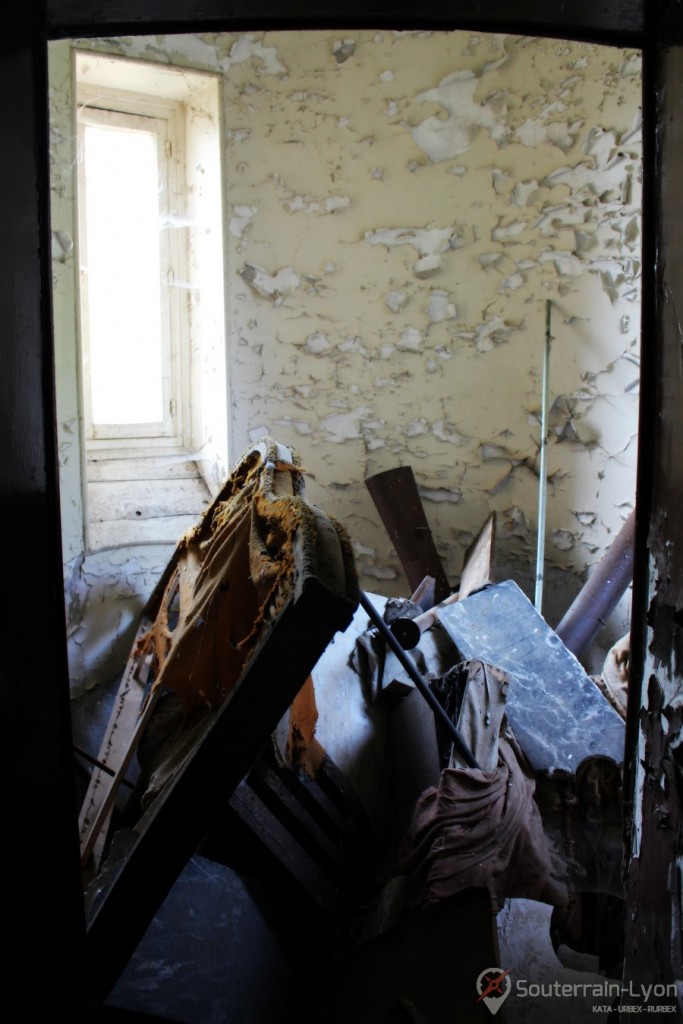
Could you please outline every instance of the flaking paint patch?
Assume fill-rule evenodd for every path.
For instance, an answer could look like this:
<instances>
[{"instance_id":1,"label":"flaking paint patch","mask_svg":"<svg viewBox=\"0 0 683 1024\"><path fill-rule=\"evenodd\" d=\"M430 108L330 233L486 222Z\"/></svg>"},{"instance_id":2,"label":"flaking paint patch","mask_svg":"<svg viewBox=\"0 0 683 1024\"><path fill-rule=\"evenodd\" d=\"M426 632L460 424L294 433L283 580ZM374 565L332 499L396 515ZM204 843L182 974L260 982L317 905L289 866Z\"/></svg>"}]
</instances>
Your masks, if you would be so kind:
<instances>
[{"instance_id":1,"label":"flaking paint patch","mask_svg":"<svg viewBox=\"0 0 683 1024\"><path fill-rule=\"evenodd\" d=\"M230 233L236 238L242 238L246 230L250 227L254 217L258 212L258 207L254 206L240 205L234 205L232 213L228 225Z\"/></svg>"},{"instance_id":2,"label":"flaking paint patch","mask_svg":"<svg viewBox=\"0 0 683 1024\"><path fill-rule=\"evenodd\" d=\"M417 95L416 100L420 102L431 101L444 108L448 116L444 118L433 116L426 119L412 129L412 135L415 142L427 155L432 163L448 160L467 152L478 130L484 129L497 141L502 141L508 134L504 119L504 109L499 112L495 104L479 102L474 96L479 79L471 70L455 72L443 79L438 86Z\"/></svg>"},{"instance_id":3,"label":"flaking paint patch","mask_svg":"<svg viewBox=\"0 0 683 1024\"><path fill-rule=\"evenodd\" d=\"M263 297L272 299L275 304L280 304L285 298L293 293L301 284L301 277L290 267L286 267L278 271L273 275L263 268L254 264L246 263L240 271L240 277L256 292Z\"/></svg>"},{"instance_id":4,"label":"flaking paint patch","mask_svg":"<svg viewBox=\"0 0 683 1024\"><path fill-rule=\"evenodd\" d=\"M382 245L388 248L408 245L418 251L420 258L412 265L416 276L428 276L441 268L441 254L457 247L460 238L451 226L444 228L382 228L365 234L365 241L370 245Z\"/></svg>"},{"instance_id":5,"label":"flaking paint patch","mask_svg":"<svg viewBox=\"0 0 683 1024\"><path fill-rule=\"evenodd\" d=\"M553 301L551 399L567 398L555 414L549 446L548 530L584 537L570 552L548 543L548 558L560 584L575 580L599 558L634 491L638 364L625 357L637 346L639 311L640 179L639 54L608 47L480 33L354 32L355 47L338 63L333 50L339 34L324 31L80 41L80 45L219 72L223 77L226 179L234 223L229 231L227 269L232 455L271 430L285 443L305 437L311 499L352 526L365 552L359 559L360 573L392 593L404 593L403 575L365 492L363 476L399 464L413 464L423 491L452 496L429 502L433 532L451 579L456 580L465 549L490 509L499 512L500 562L522 576L534 558L541 368L545 299ZM73 305L58 281L57 300ZM239 209L257 210L243 221Z\"/></svg>"}]
</instances>

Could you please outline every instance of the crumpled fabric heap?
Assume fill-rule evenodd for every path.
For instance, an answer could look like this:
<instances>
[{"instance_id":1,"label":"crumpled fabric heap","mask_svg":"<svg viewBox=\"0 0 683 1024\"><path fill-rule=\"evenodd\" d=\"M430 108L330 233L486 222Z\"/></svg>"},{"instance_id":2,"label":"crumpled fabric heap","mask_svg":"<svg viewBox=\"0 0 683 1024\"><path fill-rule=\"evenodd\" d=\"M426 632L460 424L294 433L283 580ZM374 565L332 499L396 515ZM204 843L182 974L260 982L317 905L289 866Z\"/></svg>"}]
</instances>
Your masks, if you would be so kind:
<instances>
[{"instance_id":1,"label":"crumpled fabric heap","mask_svg":"<svg viewBox=\"0 0 683 1024\"><path fill-rule=\"evenodd\" d=\"M563 878L556 876L538 808L534 799L535 780L524 770L524 756L510 732L500 735L498 767L490 771L454 768L443 769L438 785L423 792L416 805L412 821L399 853L398 872L409 876L408 902L414 909L441 901L462 890L474 887L488 888L493 898L501 904L506 897L525 897L563 906L568 898Z\"/></svg>"}]
</instances>

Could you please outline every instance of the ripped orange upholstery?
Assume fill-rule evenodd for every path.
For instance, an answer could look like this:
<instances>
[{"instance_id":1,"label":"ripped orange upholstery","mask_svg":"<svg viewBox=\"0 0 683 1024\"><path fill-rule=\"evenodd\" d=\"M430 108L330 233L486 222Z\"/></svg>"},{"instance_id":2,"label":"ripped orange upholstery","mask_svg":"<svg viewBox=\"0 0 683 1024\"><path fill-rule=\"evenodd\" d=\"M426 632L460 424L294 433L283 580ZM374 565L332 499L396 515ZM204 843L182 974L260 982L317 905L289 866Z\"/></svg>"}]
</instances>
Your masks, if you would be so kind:
<instances>
[{"instance_id":1,"label":"ripped orange upholstery","mask_svg":"<svg viewBox=\"0 0 683 1024\"><path fill-rule=\"evenodd\" d=\"M292 452L292 463L277 458L281 447L267 437L244 455L217 498L198 524L181 539L156 619L142 643L153 645L155 664L154 687L167 686L180 697L186 714L220 705L234 687L269 624L274 622L284 607L297 578L296 546L298 533L315 535L315 513L303 498L303 479L298 456ZM282 493L282 474L290 477L288 493ZM340 536L345 553L349 544Z\"/></svg>"}]
</instances>

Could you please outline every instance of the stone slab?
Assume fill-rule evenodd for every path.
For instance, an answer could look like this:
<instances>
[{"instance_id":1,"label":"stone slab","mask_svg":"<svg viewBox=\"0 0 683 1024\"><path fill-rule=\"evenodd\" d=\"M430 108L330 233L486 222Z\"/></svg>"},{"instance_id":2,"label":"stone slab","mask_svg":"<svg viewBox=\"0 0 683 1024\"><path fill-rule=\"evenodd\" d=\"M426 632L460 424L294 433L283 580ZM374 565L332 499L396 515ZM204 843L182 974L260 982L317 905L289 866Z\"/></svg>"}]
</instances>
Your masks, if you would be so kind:
<instances>
[{"instance_id":1,"label":"stone slab","mask_svg":"<svg viewBox=\"0 0 683 1024\"><path fill-rule=\"evenodd\" d=\"M513 580L493 585L439 611L439 618L464 659L478 659L508 673L510 681L507 697L507 717L514 732L534 770L565 770L574 772L582 760L589 756L604 755L619 763L623 762L625 729L623 720L609 704L573 654L568 650Z\"/></svg>"}]
</instances>

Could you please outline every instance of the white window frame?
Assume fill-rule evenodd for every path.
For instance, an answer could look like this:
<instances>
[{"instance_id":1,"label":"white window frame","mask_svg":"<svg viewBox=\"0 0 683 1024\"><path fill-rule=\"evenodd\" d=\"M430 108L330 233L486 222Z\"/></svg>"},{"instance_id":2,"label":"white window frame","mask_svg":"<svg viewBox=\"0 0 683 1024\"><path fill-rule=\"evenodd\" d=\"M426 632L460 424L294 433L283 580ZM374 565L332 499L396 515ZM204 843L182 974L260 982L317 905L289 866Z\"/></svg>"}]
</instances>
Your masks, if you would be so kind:
<instances>
[{"instance_id":1,"label":"white window frame","mask_svg":"<svg viewBox=\"0 0 683 1024\"><path fill-rule=\"evenodd\" d=\"M100 86L94 89L79 83L77 94L78 152L83 153L83 134L86 124L145 125L152 128L157 139L157 155L159 171L159 226L161 281L160 325L162 338L163 420L156 423L126 424L98 424L93 422L89 368L89 303L87 273L87 249L84 202L79 202L79 243L81 307L80 317L82 353L84 430L88 457L100 461L109 457L133 457L144 452L180 453L191 448L191 390L190 329L187 290L181 286L187 279L187 261L186 240L181 231L174 230L174 224L181 222L185 201L185 159L182 104L175 100ZM85 196L84 161L79 158L79 196Z\"/></svg>"}]
</instances>

